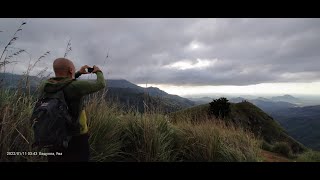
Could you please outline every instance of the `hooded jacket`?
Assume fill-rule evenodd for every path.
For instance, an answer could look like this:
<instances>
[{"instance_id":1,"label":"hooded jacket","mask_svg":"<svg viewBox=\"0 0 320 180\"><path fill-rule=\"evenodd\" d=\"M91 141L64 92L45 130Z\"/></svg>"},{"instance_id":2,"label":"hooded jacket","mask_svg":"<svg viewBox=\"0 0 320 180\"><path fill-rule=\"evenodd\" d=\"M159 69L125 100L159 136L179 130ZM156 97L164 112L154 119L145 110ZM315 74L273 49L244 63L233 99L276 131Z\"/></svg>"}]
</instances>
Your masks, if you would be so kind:
<instances>
[{"instance_id":1,"label":"hooded jacket","mask_svg":"<svg viewBox=\"0 0 320 180\"><path fill-rule=\"evenodd\" d=\"M71 130L73 135L77 135L84 134L88 132L87 119L86 114L84 109L83 100L84 96L98 91L102 89L106 86L106 83L102 71L96 72L97 77L97 81L92 81L76 80L82 74L78 71L75 75L75 79L72 79L68 77L57 77L51 78L43 82L40 88L40 92L39 99L47 95L54 94L58 91L63 90L66 102L67 102L70 114L71 114L73 122L79 122L77 127Z\"/></svg>"}]
</instances>

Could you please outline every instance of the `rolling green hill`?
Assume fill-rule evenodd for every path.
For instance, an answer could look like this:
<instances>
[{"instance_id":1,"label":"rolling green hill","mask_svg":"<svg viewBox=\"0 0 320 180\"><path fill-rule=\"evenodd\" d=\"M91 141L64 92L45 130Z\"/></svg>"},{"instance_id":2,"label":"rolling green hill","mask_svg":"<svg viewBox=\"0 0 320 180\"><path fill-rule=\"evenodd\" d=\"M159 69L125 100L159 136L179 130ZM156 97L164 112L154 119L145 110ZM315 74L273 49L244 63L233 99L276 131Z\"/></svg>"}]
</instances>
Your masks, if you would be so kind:
<instances>
[{"instance_id":1,"label":"rolling green hill","mask_svg":"<svg viewBox=\"0 0 320 180\"><path fill-rule=\"evenodd\" d=\"M241 127L245 129L249 130L255 134L255 136L261 137L264 141L270 144L274 144L278 142L284 142L288 143L294 153L302 152L306 149L302 144L298 142L288 135L288 133L281 127L279 123L270 116L256 106L249 102L243 102L239 103L231 103L231 116L227 118L223 121L226 121ZM209 108L209 104L205 104L197 106L169 114L179 121L183 121L184 117L189 116L187 117L192 117L193 121L196 122L204 119L208 119L208 115L207 113Z\"/></svg>"}]
</instances>

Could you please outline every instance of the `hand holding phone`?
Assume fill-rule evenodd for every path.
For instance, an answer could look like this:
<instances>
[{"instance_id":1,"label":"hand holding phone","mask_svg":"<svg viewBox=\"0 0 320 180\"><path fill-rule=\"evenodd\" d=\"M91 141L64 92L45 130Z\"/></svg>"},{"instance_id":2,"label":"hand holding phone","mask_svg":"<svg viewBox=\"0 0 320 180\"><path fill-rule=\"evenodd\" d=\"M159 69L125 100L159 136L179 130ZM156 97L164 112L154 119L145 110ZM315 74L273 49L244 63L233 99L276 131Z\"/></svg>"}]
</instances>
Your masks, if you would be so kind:
<instances>
[{"instance_id":1,"label":"hand holding phone","mask_svg":"<svg viewBox=\"0 0 320 180\"><path fill-rule=\"evenodd\" d=\"M99 71L101 72L100 68L94 65L93 68L93 69L92 73L95 73Z\"/></svg>"},{"instance_id":2,"label":"hand holding phone","mask_svg":"<svg viewBox=\"0 0 320 180\"><path fill-rule=\"evenodd\" d=\"M92 72L94 69L95 68L88 67L87 70L89 73L93 73Z\"/></svg>"},{"instance_id":3,"label":"hand holding phone","mask_svg":"<svg viewBox=\"0 0 320 180\"><path fill-rule=\"evenodd\" d=\"M88 68L91 68L87 65L85 65L81 67L79 71L81 74L87 74L89 73L85 70Z\"/></svg>"},{"instance_id":4,"label":"hand holding phone","mask_svg":"<svg viewBox=\"0 0 320 180\"><path fill-rule=\"evenodd\" d=\"M98 67L94 65L93 67L90 67L87 65L84 66L83 65L79 71L82 75L83 74L96 73L97 71L101 71Z\"/></svg>"}]
</instances>

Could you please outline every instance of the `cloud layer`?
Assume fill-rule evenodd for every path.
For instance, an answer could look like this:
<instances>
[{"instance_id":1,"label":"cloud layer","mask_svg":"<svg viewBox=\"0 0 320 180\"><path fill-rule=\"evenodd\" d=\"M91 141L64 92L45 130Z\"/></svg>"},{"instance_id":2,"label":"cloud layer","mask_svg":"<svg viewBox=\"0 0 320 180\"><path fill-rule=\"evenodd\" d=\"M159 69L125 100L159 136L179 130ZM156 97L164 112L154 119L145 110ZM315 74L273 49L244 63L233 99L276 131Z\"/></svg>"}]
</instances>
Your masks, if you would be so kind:
<instances>
[{"instance_id":1,"label":"cloud layer","mask_svg":"<svg viewBox=\"0 0 320 180\"><path fill-rule=\"evenodd\" d=\"M283 82L308 82L320 80L320 19L315 19L25 19L27 23L19 34L19 39L15 42L15 47L24 48L31 54L33 62L46 51L51 51L51 55L45 58L35 70L39 71L45 67L49 67L49 71L52 71L51 64L55 58L63 56L69 39L71 39L72 49L68 56L75 64L77 68L85 64L92 65L99 65L108 78L122 78L138 84L142 83L184 85L249 85L262 83ZM0 19L0 46L2 49L23 19ZM23 55L17 60L22 61L14 67L13 71L18 74L24 71L29 60L29 55ZM7 67L10 72L13 67ZM105 58L109 51L109 58Z\"/></svg>"}]
</instances>

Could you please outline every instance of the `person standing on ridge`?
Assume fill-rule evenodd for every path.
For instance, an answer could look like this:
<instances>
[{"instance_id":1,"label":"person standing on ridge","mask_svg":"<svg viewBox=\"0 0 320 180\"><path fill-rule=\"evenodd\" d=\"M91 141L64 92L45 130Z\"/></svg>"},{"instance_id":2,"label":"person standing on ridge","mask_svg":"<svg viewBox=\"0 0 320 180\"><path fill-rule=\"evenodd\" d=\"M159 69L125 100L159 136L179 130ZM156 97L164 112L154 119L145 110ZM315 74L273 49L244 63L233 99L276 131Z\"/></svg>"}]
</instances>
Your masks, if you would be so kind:
<instances>
[{"instance_id":1,"label":"person standing on ridge","mask_svg":"<svg viewBox=\"0 0 320 180\"><path fill-rule=\"evenodd\" d=\"M87 118L86 113L84 109L83 100L84 96L98 91L106 87L106 83L102 72L97 66L93 66L92 73L95 73L97 77L96 81L84 81L75 80L83 74L87 74L91 73L85 70L91 67L86 65L81 67L79 71L75 72L75 67L72 61L68 59L64 58L59 58L53 61L53 69L55 73L55 77L49 79L44 82L40 87L40 99L45 97L49 97L55 94L59 91L63 91L65 101L67 105L67 110L71 117L72 125L67 128L67 134L71 137L68 143L67 147L55 146L49 148L49 152L55 153L59 152L62 155L48 156L48 161L51 162L78 162L80 161L85 162L89 161L89 157L90 153L89 148L89 136L87 122Z\"/></svg>"}]
</instances>

